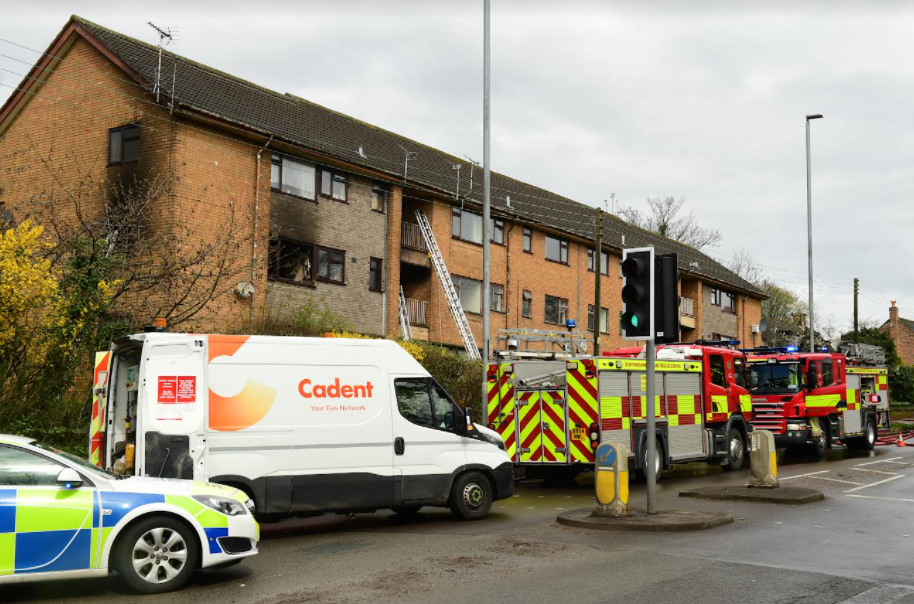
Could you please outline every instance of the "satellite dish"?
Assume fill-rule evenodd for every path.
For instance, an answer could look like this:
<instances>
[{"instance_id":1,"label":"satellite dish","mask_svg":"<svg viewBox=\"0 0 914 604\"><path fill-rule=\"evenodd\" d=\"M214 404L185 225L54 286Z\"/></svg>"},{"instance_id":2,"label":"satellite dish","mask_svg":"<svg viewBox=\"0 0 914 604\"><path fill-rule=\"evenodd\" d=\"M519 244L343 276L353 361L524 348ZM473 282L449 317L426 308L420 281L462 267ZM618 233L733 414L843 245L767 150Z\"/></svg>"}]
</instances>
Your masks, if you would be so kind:
<instances>
[{"instance_id":1,"label":"satellite dish","mask_svg":"<svg viewBox=\"0 0 914 604\"><path fill-rule=\"evenodd\" d=\"M240 281L236 286L234 291L239 297L244 298L250 298L253 294L255 290L254 286L250 282L244 281Z\"/></svg>"},{"instance_id":2,"label":"satellite dish","mask_svg":"<svg viewBox=\"0 0 914 604\"><path fill-rule=\"evenodd\" d=\"M765 318L762 318L759 324L759 328L761 332L763 332L767 331L767 322Z\"/></svg>"}]
</instances>

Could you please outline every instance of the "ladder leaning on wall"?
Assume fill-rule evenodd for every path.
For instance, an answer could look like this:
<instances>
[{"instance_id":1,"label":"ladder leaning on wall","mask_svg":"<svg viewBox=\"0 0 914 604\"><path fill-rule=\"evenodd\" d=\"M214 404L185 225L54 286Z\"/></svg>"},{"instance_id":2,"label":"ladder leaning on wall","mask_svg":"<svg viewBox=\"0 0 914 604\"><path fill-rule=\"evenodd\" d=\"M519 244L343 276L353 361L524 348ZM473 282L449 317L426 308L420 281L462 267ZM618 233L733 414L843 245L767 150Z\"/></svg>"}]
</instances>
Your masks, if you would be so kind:
<instances>
[{"instance_id":1,"label":"ladder leaning on wall","mask_svg":"<svg viewBox=\"0 0 914 604\"><path fill-rule=\"evenodd\" d=\"M399 291L399 316L402 338L408 340L412 339L407 305L402 284Z\"/></svg>"},{"instance_id":2,"label":"ladder leaning on wall","mask_svg":"<svg viewBox=\"0 0 914 604\"><path fill-rule=\"evenodd\" d=\"M428 249L428 253L445 294L449 308L454 318L468 355L471 359L481 359L480 354L465 314L460 303L459 298L436 242L434 235L427 218L422 210L416 210L416 215L419 227Z\"/></svg>"}]
</instances>

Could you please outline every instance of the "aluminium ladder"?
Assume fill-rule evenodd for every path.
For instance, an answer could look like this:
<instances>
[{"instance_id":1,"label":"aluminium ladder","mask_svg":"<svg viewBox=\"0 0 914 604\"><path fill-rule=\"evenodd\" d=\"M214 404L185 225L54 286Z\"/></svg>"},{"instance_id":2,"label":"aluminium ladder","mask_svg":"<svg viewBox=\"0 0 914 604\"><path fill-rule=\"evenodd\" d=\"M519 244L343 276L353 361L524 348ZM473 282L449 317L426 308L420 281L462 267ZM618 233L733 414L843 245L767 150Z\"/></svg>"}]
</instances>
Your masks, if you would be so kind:
<instances>
[{"instance_id":1,"label":"aluminium ladder","mask_svg":"<svg viewBox=\"0 0 914 604\"><path fill-rule=\"evenodd\" d=\"M480 359L481 356L465 314L460 303L459 298L436 242L434 235L427 218L422 210L416 210L418 225L428 248L428 253L445 294L449 308L455 320L468 356L473 359Z\"/></svg>"},{"instance_id":2,"label":"aluminium ladder","mask_svg":"<svg viewBox=\"0 0 914 604\"><path fill-rule=\"evenodd\" d=\"M399 291L399 317L401 329L401 334L403 339L408 340L412 339L411 330L408 313L407 305L402 284Z\"/></svg>"}]
</instances>

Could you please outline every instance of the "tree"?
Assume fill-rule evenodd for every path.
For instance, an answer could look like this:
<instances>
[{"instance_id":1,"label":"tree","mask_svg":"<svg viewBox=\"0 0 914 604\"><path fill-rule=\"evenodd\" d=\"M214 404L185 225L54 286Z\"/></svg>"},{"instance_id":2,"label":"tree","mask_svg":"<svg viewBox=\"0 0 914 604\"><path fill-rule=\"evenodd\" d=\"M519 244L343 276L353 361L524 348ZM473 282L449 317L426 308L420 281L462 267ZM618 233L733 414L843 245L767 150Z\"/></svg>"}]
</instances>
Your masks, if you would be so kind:
<instances>
[{"instance_id":1,"label":"tree","mask_svg":"<svg viewBox=\"0 0 914 604\"><path fill-rule=\"evenodd\" d=\"M691 210L686 213L684 209L685 197L663 197L647 198L648 208L644 212L633 207L624 207L620 209L621 216L628 222L638 227L655 232L663 236L680 242L699 250L709 247L716 247L722 239L722 233L717 230L701 226Z\"/></svg>"},{"instance_id":2,"label":"tree","mask_svg":"<svg viewBox=\"0 0 914 604\"><path fill-rule=\"evenodd\" d=\"M739 250L732 252L729 261L726 263L728 268L733 272L750 283L758 285L764 280L764 272L761 265L756 262L750 252L744 247L740 247Z\"/></svg>"}]
</instances>

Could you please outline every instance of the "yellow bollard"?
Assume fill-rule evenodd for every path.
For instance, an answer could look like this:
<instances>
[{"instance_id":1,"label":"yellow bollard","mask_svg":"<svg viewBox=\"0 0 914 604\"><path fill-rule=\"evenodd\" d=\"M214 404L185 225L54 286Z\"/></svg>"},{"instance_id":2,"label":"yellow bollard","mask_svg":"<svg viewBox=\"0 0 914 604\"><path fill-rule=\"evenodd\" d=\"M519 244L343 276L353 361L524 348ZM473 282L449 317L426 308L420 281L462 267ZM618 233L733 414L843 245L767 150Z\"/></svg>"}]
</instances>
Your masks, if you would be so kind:
<instances>
[{"instance_id":1,"label":"yellow bollard","mask_svg":"<svg viewBox=\"0 0 914 604\"><path fill-rule=\"evenodd\" d=\"M618 516L627 515L629 510L628 457L624 444L613 442L601 444L596 450L595 481L596 498L599 506L594 513L598 515Z\"/></svg>"},{"instance_id":2,"label":"yellow bollard","mask_svg":"<svg viewBox=\"0 0 914 604\"><path fill-rule=\"evenodd\" d=\"M750 452L751 478L749 486L754 487L767 487L771 488L780 486L777 476L776 450L774 436L770 431L756 430L750 434Z\"/></svg>"}]
</instances>

